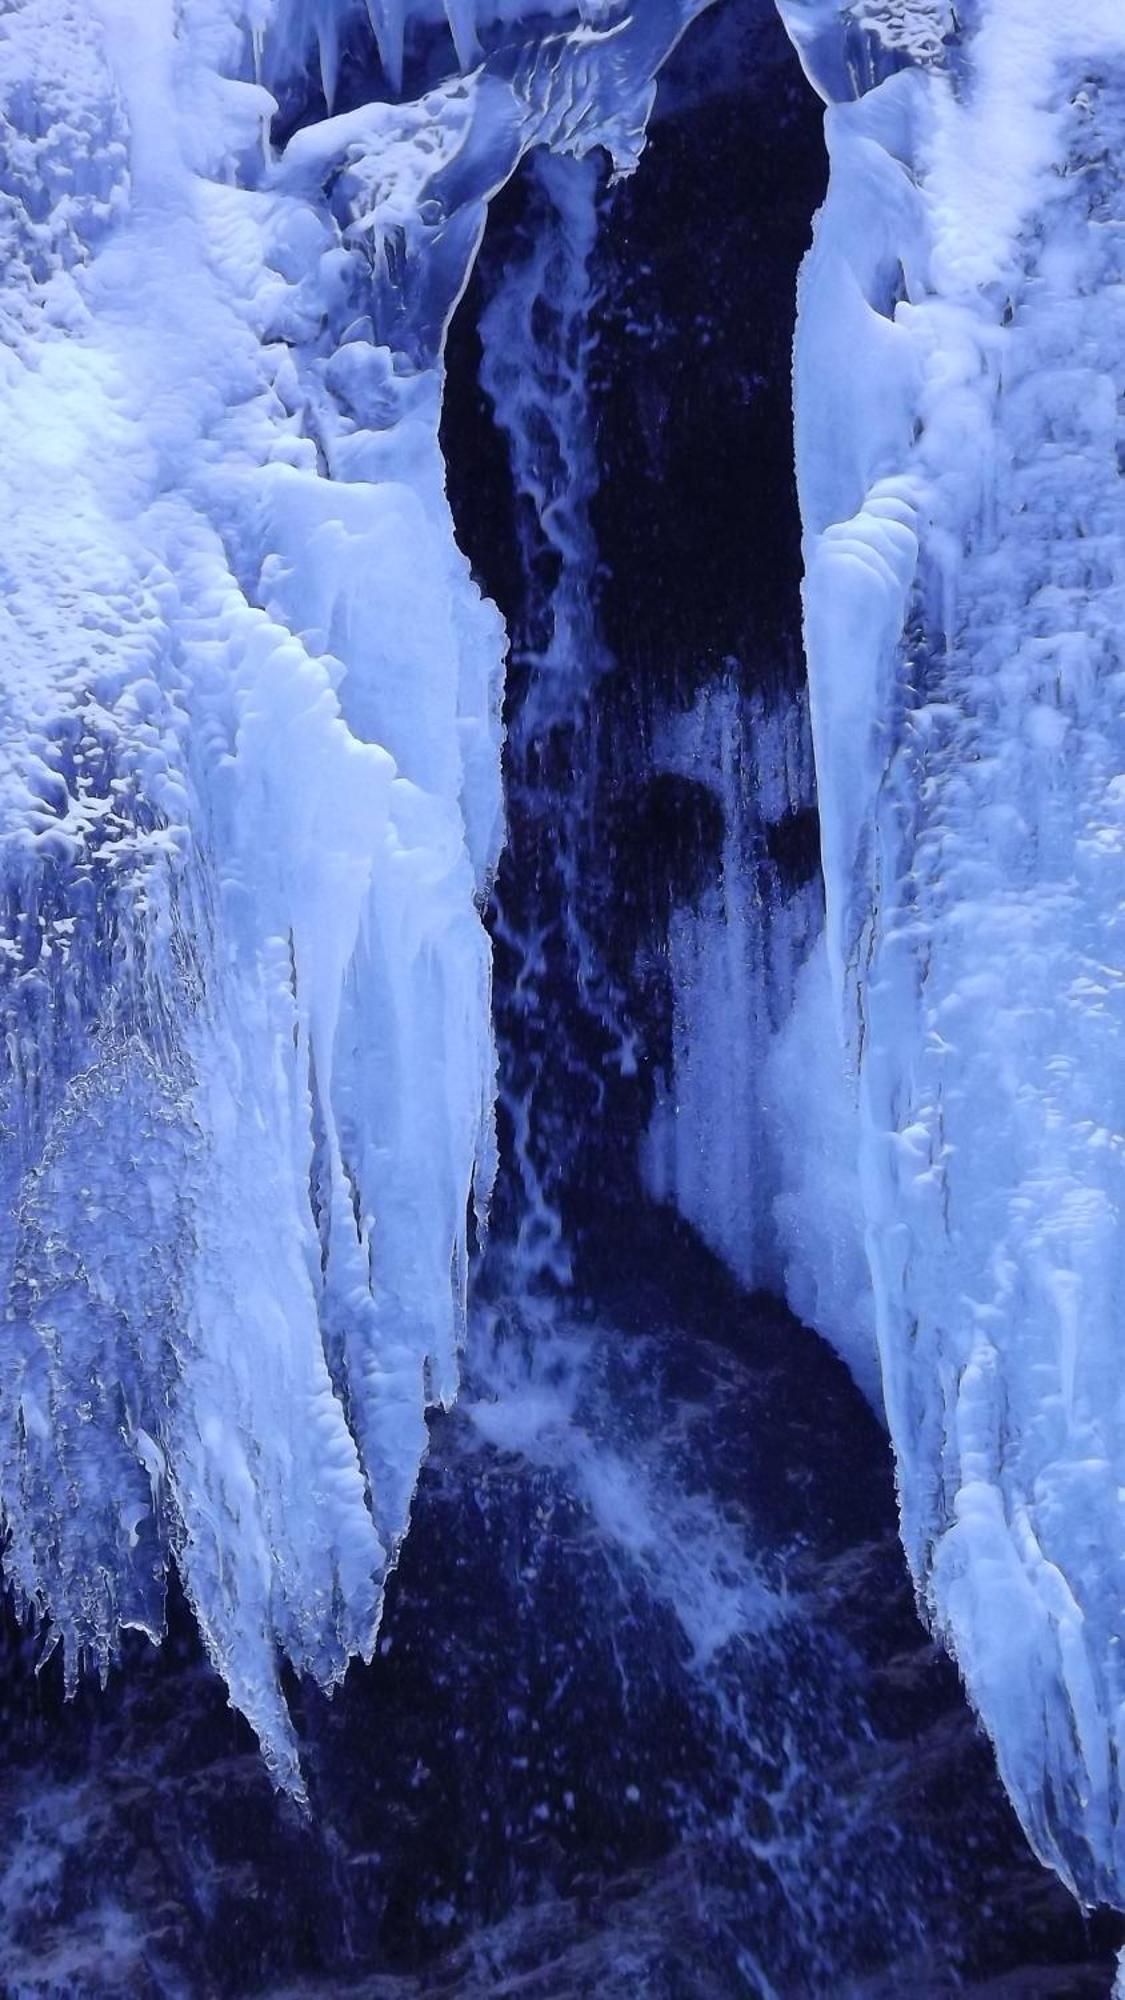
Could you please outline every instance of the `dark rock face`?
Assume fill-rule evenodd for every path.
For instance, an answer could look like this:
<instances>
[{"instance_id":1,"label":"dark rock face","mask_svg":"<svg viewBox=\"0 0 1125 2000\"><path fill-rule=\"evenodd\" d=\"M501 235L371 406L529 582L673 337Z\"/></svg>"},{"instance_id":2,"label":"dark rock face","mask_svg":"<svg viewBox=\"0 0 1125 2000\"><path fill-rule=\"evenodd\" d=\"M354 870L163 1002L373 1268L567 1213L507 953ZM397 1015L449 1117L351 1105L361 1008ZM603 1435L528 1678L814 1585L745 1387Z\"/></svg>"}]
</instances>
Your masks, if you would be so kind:
<instances>
[{"instance_id":1,"label":"dark rock face","mask_svg":"<svg viewBox=\"0 0 1125 2000\"><path fill-rule=\"evenodd\" d=\"M668 74L642 167L610 201L607 218L607 281L600 345L599 443L606 475L594 510L598 540L607 566L602 605L607 641L630 687L686 701L699 681L734 670L744 689L799 689L804 677L799 618L800 527L793 467L791 364L796 277L828 179L819 104L810 93L772 8L727 6L703 18Z\"/></svg>"},{"instance_id":2,"label":"dark rock face","mask_svg":"<svg viewBox=\"0 0 1125 2000\"><path fill-rule=\"evenodd\" d=\"M512 412L490 398L489 317L559 217L532 159L499 198L465 302L450 331L444 441L457 534L482 584L503 609L512 639L507 712L508 847L501 864L493 924L502 1064L501 1135L512 1158L509 1099L516 1104L569 1242L595 1226L601 1205L639 1198L638 1147L672 1043L669 914L718 880L725 816L706 773L662 768L656 744L701 693L798 712L805 692L800 623L800 526L793 470L791 356L797 272L827 180L820 112L771 5L727 3L699 20L664 73L648 146L635 176L598 194L598 236L583 314L568 313L565 259L543 271L522 363L538 365L544 386L529 415L538 429L530 482L507 445ZM754 891L766 909L819 876L818 824L810 777L805 795L763 834ZM556 391L581 349L597 485L588 495L565 472L568 441L557 430L575 411ZM557 605L561 549L547 517L567 516L564 542L582 615L567 672L544 664ZM502 1175L498 1212L513 1234L527 1181ZM566 692L549 717L528 692L554 676Z\"/></svg>"}]
</instances>

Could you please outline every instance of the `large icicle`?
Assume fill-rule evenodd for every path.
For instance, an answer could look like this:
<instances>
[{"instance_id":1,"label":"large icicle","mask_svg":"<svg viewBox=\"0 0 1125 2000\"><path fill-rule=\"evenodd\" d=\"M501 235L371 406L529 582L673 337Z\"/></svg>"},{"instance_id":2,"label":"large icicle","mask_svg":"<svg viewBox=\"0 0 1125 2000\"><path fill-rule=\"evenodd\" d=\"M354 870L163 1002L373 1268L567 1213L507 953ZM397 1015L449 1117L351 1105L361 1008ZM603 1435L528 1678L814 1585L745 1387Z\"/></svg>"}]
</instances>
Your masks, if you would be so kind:
<instances>
[{"instance_id":1,"label":"large icicle","mask_svg":"<svg viewBox=\"0 0 1125 2000\"><path fill-rule=\"evenodd\" d=\"M1125 1743L1125 1392L1118 1327L1125 1299L1125 932L1125 736L1122 729L1125 509L1120 475L1125 207L1118 163L1125 138L1125 18L1115 0L1046 8L1037 0L985 0L966 12L928 0L785 0L782 8L811 75L829 98L830 192L802 280L796 368L799 477L807 540L806 618L833 974L861 1077L862 1169L887 1409L898 1458L904 1539L920 1586L995 1742L1001 1770L1034 1844L1087 1899L1125 1900L1121 1772Z\"/></svg>"},{"instance_id":2,"label":"large icicle","mask_svg":"<svg viewBox=\"0 0 1125 2000\"><path fill-rule=\"evenodd\" d=\"M443 331L478 241L488 199L528 144L610 145L625 168L637 158L653 69L701 0L617 10L614 33L569 16L518 45L518 8L454 10L462 62L499 12L503 47L464 80L445 26L448 75L415 104L368 104L301 130L273 157L267 84L323 61L329 98L366 34L375 95L418 8L374 7L383 63L365 10L323 0L241 9L234 0L23 0L0 21L0 200L6 685L0 728L4 982L0 1476L8 1578L62 1643L71 1682L85 1659L105 1670L125 1625L161 1634L166 1566L175 1559L211 1652L282 1782L300 1792L296 1747L277 1681L282 1657L329 1685L375 1642L385 1568L405 1530L431 1403L455 1394L470 1189L488 1171L492 1083L488 949L476 906L497 856L502 628L454 544L437 441Z\"/></svg>"}]
</instances>

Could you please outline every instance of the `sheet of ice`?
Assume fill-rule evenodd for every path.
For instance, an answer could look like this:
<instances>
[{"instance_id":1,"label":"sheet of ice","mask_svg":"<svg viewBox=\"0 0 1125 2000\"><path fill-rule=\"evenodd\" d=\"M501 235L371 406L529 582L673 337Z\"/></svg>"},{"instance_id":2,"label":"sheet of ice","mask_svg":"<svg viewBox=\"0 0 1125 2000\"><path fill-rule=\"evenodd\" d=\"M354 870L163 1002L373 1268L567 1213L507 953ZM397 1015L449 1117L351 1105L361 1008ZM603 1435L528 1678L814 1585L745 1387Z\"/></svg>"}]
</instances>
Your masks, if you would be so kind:
<instances>
[{"instance_id":1,"label":"sheet of ice","mask_svg":"<svg viewBox=\"0 0 1125 2000\"><path fill-rule=\"evenodd\" d=\"M8 1578L63 1648L71 1684L85 1661L107 1670L123 1626L161 1634L166 1568L175 1560L211 1652L281 1782L300 1792L297 1751L277 1680L283 1658L329 1685L375 1642L385 1568L405 1530L431 1403L455 1394L470 1196L487 1199L493 1078L487 945L477 910L499 843L498 716L505 634L454 544L437 441L443 332L483 227L486 201L527 145L612 145L627 168L640 147L653 69L702 0L541 16L518 38L523 9L452 7L459 46L418 102L387 104L376 38L412 9L201 0L22 0L0 19L0 165L5 681L0 718L0 878L3 894L0 1476ZM268 136L278 76L343 30L370 61L370 102L299 128L279 157ZM499 48L463 79L471 39L499 20Z\"/></svg>"},{"instance_id":2,"label":"sheet of ice","mask_svg":"<svg viewBox=\"0 0 1125 2000\"><path fill-rule=\"evenodd\" d=\"M828 960L861 1092L861 1172L887 1410L898 1458L904 1540L921 1590L994 1740L1002 1773L1034 1844L1088 1900L1125 1901L1125 1831L1122 1820L1125 1418L1119 1325L1125 1294L1122 1033L1125 1022L1125 741L1122 730L1125 510L1120 474L1125 208L1118 162L1125 137L1125 14L1110 0L1047 9L1034 0L981 0L961 26L938 6L786 0L782 9L828 108L831 186L802 279L796 361L798 468L807 541L806 624L828 900Z\"/></svg>"},{"instance_id":3,"label":"sheet of ice","mask_svg":"<svg viewBox=\"0 0 1125 2000\"><path fill-rule=\"evenodd\" d=\"M846 1073L825 961L819 880L792 885L770 853L769 834L788 815L811 809L814 793L807 709L802 699L742 697L731 682L707 682L689 711L671 713L655 731L654 766L710 789L721 811L722 846L716 878L701 896L672 909L668 943L673 999L672 1052L642 1149L643 1176L655 1199L672 1202L748 1288L783 1292L795 1312L834 1345L877 1410L881 1403L857 1166L858 1130L854 1082Z\"/></svg>"}]
</instances>

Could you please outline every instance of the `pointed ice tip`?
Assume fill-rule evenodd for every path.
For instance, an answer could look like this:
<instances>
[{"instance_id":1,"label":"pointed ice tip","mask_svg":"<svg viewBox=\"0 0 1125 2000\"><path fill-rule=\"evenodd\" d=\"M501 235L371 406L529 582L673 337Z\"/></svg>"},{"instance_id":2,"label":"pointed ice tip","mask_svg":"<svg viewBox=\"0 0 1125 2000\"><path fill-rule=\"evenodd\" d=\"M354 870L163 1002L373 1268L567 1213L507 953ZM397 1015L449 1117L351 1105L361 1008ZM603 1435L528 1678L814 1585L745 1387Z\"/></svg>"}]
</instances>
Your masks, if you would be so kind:
<instances>
[{"instance_id":1,"label":"pointed ice tip","mask_svg":"<svg viewBox=\"0 0 1125 2000\"><path fill-rule=\"evenodd\" d=\"M403 76L403 53L405 30L405 0L366 0L367 11L383 67L392 90L397 94L401 92Z\"/></svg>"},{"instance_id":2,"label":"pointed ice tip","mask_svg":"<svg viewBox=\"0 0 1125 2000\"><path fill-rule=\"evenodd\" d=\"M442 0L452 36L461 73L465 73L479 61L481 52L477 35L476 0Z\"/></svg>"},{"instance_id":3,"label":"pointed ice tip","mask_svg":"<svg viewBox=\"0 0 1125 2000\"><path fill-rule=\"evenodd\" d=\"M333 113L338 77L338 44L335 23L330 19L318 27L319 61L322 87L328 114Z\"/></svg>"}]
</instances>

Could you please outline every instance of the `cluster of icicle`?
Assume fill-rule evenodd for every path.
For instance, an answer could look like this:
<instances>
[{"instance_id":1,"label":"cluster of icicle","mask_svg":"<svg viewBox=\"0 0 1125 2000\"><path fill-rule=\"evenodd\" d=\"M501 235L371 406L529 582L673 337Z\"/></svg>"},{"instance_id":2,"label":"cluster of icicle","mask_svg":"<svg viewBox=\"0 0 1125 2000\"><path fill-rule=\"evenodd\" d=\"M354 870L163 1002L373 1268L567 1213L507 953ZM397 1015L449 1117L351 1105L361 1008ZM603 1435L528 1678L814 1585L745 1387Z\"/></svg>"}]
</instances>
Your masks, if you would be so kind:
<instances>
[{"instance_id":1,"label":"cluster of icicle","mask_svg":"<svg viewBox=\"0 0 1125 2000\"><path fill-rule=\"evenodd\" d=\"M1125 732L1122 725L1125 505L1120 475L1125 196L1117 162L1125 137L1125 18L1115 0L1046 9L1038 1L782 0L781 9L811 78L829 102L830 191L802 277L796 358L797 461L806 539L806 628L833 984L858 1086L860 1174L887 1414L897 1456L904 1539L919 1587L994 1740L1002 1773L1035 1846L1089 1902L1125 1900L1125 1393L1119 1325L1125 1305Z\"/></svg>"},{"instance_id":2,"label":"cluster of icicle","mask_svg":"<svg viewBox=\"0 0 1125 2000\"><path fill-rule=\"evenodd\" d=\"M440 7L173 0L21 0L0 22L0 212L6 679L0 734L3 1068L0 1072L0 1484L7 1578L76 1677L85 1662L105 1672L127 1627L160 1637L172 1563L234 1702L254 1725L276 1779L299 1797L302 1773L278 1675L285 1660L328 1687L375 1644L386 1571L405 1532L431 1406L454 1396L465 1302L467 1205L486 1201L492 1150L491 960L479 913L500 840L499 717L506 635L454 543L437 440L443 335L485 224L487 201L531 145L637 161L657 66L703 0L553 10L455 5ZM312 103L283 149L270 142L277 101ZM353 108L334 114L334 65L347 61Z\"/></svg>"}]
</instances>

